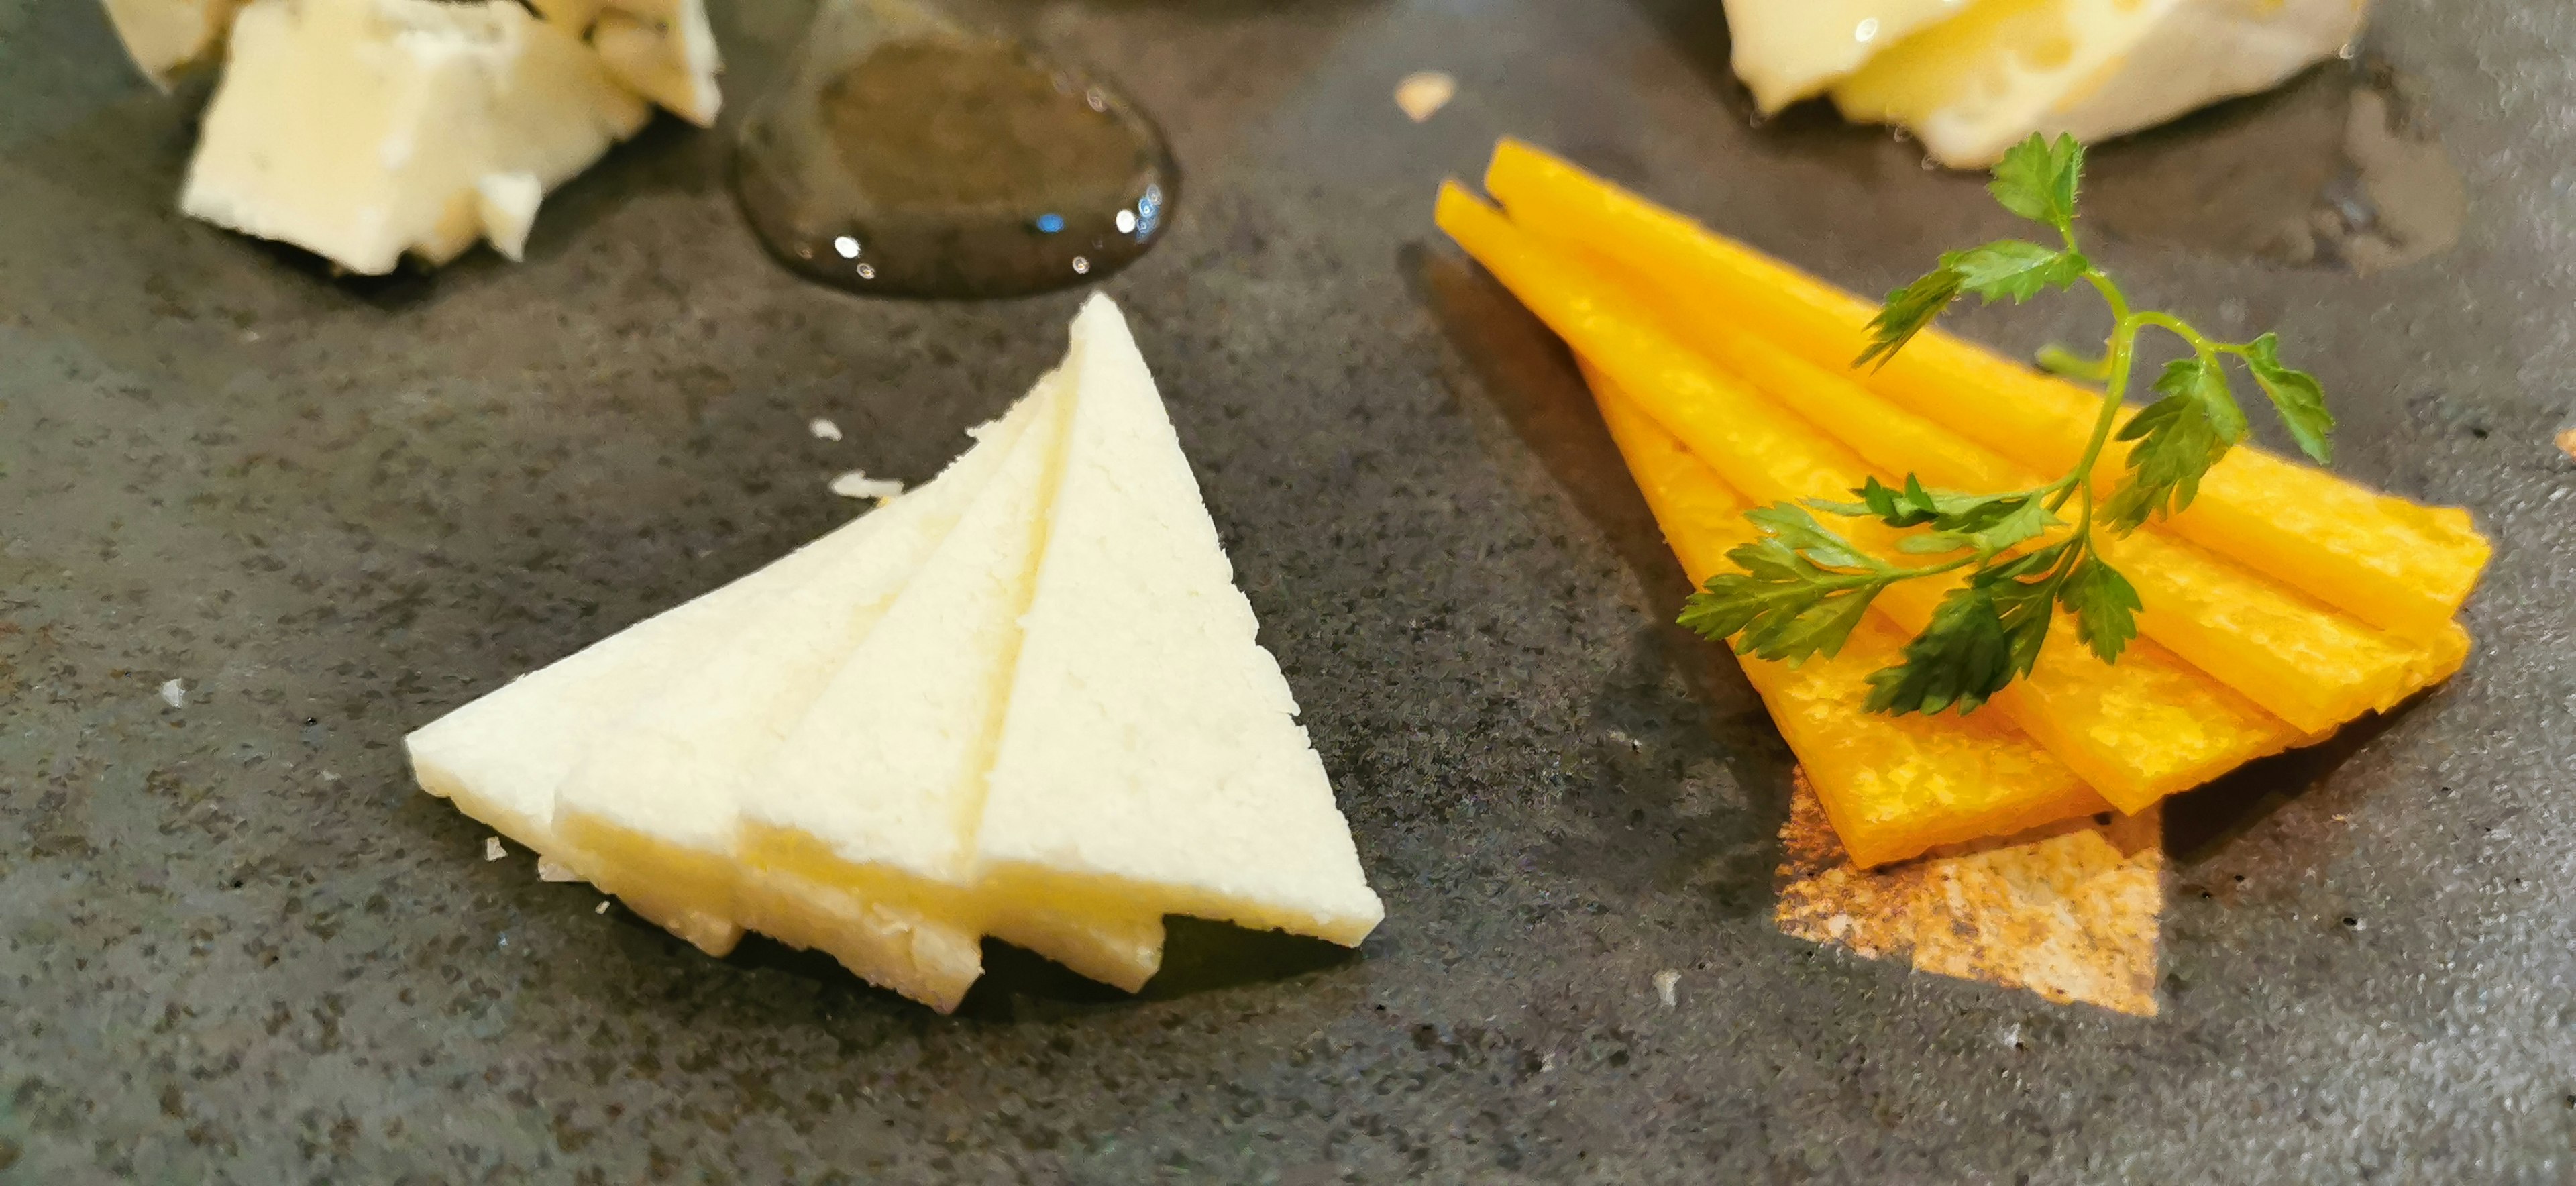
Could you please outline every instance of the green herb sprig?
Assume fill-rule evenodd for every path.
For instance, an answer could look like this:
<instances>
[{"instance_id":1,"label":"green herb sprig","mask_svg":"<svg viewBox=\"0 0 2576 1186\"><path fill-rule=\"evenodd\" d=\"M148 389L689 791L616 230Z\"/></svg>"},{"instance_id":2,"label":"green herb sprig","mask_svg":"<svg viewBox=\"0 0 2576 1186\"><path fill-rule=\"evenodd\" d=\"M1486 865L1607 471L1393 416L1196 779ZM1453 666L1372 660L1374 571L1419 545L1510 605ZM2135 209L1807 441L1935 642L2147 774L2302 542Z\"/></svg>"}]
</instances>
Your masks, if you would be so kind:
<instances>
[{"instance_id":1,"label":"green herb sprig","mask_svg":"<svg viewBox=\"0 0 2576 1186\"><path fill-rule=\"evenodd\" d=\"M2074 229L2085 151L2071 136L2033 136L2004 156L1988 189L2009 211L2057 231L2058 246L2011 239L1943 255L1935 270L1889 295L1854 366L1885 363L1964 295L2017 301L2087 283L2107 301L2113 322L2102 356L2088 359L2054 348L2041 352L2043 368L2106 388L2101 409L2081 460L2063 477L2033 488L1979 495L1927 487L1910 473L1899 488L1870 477L1851 502L1780 503L1746 513L1760 537L1728 553L1740 571L1716 574L1685 606L1680 622L1713 641L1733 638L1737 652L1791 664L1838 653L1879 593L1897 583L1967 571L1964 583L1944 597L1927 628L1905 646L1902 664L1872 673L1868 709L1884 713L1969 713L2035 667L2062 609L2087 648L2105 663L2116 662L2137 632L2138 593L2098 552L2097 532L2125 533L2191 505L2204 474L2248 435L2248 421L2231 387L2225 361L2233 357L2268 398L2301 449L2321 464L2330 462L2334 421L2316 378L2282 364L2273 333L2240 344L2214 340L2170 313L2133 309L2120 287L2082 253ZM2119 426L2141 332L2153 328L2177 336L2191 353L2167 365L2151 387L2159 398ZM1896 544L1907 555L1934 558L1921 565L1891 564L1856 545L1811 512L1913 530ZM2095 489L2094 468L2115 430L2129 448L2124 479L2105 496Z\"/></svg>"}]
</instances>

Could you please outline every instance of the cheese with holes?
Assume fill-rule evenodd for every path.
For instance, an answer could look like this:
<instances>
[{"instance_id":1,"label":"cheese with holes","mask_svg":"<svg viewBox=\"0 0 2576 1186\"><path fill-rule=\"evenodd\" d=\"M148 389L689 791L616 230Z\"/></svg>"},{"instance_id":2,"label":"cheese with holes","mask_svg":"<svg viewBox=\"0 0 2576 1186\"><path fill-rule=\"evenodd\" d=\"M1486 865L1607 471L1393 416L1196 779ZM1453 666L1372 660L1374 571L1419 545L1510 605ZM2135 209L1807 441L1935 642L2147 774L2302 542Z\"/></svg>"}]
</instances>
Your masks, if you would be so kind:
<instances>
[{"instance_id":1,"label":"cheese with holes","mask_svg":"<svg viewBox=\"0 0 2576 1186\"><path fill-rule=\"evenodd\" d=\"M1849 119L1897 124L1912 129L1935 159L1954 168L1984 167L2033 133L2070 133L2087 142L2150 127L2219 100L2269 89L2314 62L2337 55L2360 33L2367 0L1976 0L1965 12L1893 44L1832 88L1835 101Z\"/></svg>"},{"instance_id":2,"label":"cheese with holes","mask_svg":"<svg viewBox=\"0 0 2576 1186\"><path fill-rule=\"evenodd\" d=\"M1257 621L1240 590L1148 369L1115 305L1095 295L1075 321L1071 362L1078 390L1000 742L988 784L978 845L989 891L1093 910L1125 908L1195 916L1357 944L1382 918L1319 757L1296 719L1298 708L1276 662L1257 640Z\"/></svg>"},{"instance_id":3,"label":"cheese with holes","mask_svg":"<svg viewBox=\"0 0 2576 1186\"><path fill-rule=\"evenodd\" d=\"M358 274L386 274L407 251L437 265L487 239L506 256L519 257L543 193L578 173L640 127L650 112L578 37L511 2L441 3L436 0L254 0L236 19L226 73L208 108L180 204L185 213L232 229L305 247Z\"/></svg>"}]
</instances>

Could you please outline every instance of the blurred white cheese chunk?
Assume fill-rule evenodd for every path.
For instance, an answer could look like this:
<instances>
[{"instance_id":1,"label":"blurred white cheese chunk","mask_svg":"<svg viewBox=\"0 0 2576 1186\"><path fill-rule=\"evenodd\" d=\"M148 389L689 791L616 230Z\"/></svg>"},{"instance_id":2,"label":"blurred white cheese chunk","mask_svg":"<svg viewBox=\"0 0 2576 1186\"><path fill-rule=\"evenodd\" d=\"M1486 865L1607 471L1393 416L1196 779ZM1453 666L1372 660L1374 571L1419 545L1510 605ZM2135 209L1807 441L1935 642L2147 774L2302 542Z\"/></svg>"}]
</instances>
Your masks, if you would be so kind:
<instances>
[{"instance_id":1,"label":"blurred white cheese chunk","mask_svg":"<svg viewBox=\"0 0 2576 1186\"><path fill-rule=\"evenodd\" d=\"M722 64L702 0L533 0L534 6L549 22L587 36L609 69L625 85L699 127L711 127L722 104L717 79Z\"/></svg>"},{"instance_id":2,"label":"blurred white cheese chunk","mask_svg":"<svg viewBox=\"0 0 2576 1186\"><path fill-rule=\"evenodd\" d=\"M219 49L240 0L104 0L104 6L120 39L135 64L150 81L166 90L172 76L180 69L208 57Z\"/></svg>"},{"instance_id":3,"label":"blurred white cheese chunk","mask_svg":"<svg viewBox=\"0 0 2576 1186\"><path fill-rule=\"evenodd\" d=\"M1765 112L1774 112L1793 102L1818 94L1872 57L1916 31L1960 14L1973 0L1725 0L1734 68Z\"/></svg>"},{"instance_id":4,"label":"blurred white cheese chunk","mask_svg":"<svg viewBox=\"0 0 2576 1186\"><path fill-rule=\"evenodd\" d=\"M1967 11L1886 49L1832 88L1837 105L1853 120L1898 124L1913 130L1936 160L1955 168L1983 167L2032 134L2070 133L2089 142L2153 126L2212 102L2273 87L2313 62L2339 54L2361 30L2367 0L1977 0Z\"/></svg>"},{"instance_id":5,"label":"blurred white cheese chunk","mask_svg":"<svg viewBox=\"0 0 2576 1186\"><path fill-rule=\"evenodd\" d=\"M580 172L648 119L649 108L615 81L593 51L570 32L536 19L515 2L441 3L436 0L254 0L235 22L228 67L208 111L180 205L189 215L256 236L295 243L360 274L389 273L406 251L437 265L486 238L515 259L543 193Z\"/></svg>"}]
</instances>

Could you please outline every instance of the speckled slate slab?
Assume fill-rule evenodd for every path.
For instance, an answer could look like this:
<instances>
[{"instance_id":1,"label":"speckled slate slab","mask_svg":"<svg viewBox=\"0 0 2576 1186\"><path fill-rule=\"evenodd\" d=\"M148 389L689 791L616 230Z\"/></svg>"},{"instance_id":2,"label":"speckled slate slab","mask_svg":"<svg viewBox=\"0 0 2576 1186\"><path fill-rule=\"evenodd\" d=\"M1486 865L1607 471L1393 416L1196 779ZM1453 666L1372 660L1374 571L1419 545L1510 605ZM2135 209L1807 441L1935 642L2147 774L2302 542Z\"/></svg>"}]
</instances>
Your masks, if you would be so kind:
<instances>
[{"instance_id":1,"label":"speckled slate slab","mask_svg":"<svg viewBox=\"0 0 2576 1186\"><path fill-rule=\"evenodd\" d=\"M762 258L723 192L721 140L663 122L549 202L523 266L480 253L435 276L359 284L172 214L192 115L134 80L91 5L0 0L0 1182L696 1182L2563 1181L2576 1171L2576 580L2576 464L2550 443L2570 406L2576 8L2384 1L2369 42L2466 179L2466 234L2429 261L2369 273L2295 258L2198 209L2332 186L2338 75L2100 153L2098 254L2146 295L2231 330L2277 326L2340 399L2347 471L2411 496L2472 506L2500 542L2467 672L2406 715L2172 806L2161 1016L2149 1020L1926 975L1781 936L1772 921L1788 758L1729 662L1664 626L1681 585L1554 345L1432 233L1436 179L1476 171L1496 134L1522 133L1846 284L1884 289L1940 250L2008 229L1972 179L1923 171L1911 146L1808 110L1753 127L1710 0L1100 0L1021 7L1041 36L1117 76L1167 123L1187 176L1170 240L1109 287L1130 310L1248 590L1339 785L1390 920L1361 953L1177 924L1169 971L1141 1001L1088 988L1006 949L962 1016L943 1020L772 944L712 962L511 856L484 861L484 831L409 785L399 735L504 679L762 563L849 513L823 484L846 468L920 480L1056 357L1075 295L979 306L872 303L800 285ZM769 79L805 8L747 0L715 6L737 97ZM1966 330L2017 351L2094 328L2092 310L2056 302L1968 316ZM1398 79L1429 68L1457 76L1457 100L1418 126L1391 101Z\"/></svg>"}]
</instances>

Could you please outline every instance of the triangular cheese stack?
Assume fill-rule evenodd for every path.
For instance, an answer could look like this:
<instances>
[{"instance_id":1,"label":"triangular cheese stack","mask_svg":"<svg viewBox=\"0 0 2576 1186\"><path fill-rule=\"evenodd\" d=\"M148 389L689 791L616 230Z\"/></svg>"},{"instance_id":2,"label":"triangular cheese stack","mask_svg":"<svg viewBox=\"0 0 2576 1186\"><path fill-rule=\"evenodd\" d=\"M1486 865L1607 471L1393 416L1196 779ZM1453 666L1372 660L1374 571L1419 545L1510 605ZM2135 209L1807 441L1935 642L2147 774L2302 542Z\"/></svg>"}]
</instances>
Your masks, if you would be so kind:
<instances>
[{"instance_id":1,"label":"triangular cheese stack","mask_svg":"<svg viewBox=\"0 0 2576 1186\"><path fill-rule=\"evenodd\" d=\"M1136 990L1160 968L1163 914L1185 913L1357 944L1383 916L1279 668L1263 648L1152 381L1114 305L1096 296L1077 320L1067 361L940 478L769 569L621 634L464 708L409 739L423 785L624 899L640 913L718 955L747 927L830 953L870 981L947 1011L981 973L980 938L1000 936L1108 983Z\"/></svg>"}]
</instances>

